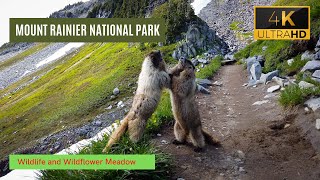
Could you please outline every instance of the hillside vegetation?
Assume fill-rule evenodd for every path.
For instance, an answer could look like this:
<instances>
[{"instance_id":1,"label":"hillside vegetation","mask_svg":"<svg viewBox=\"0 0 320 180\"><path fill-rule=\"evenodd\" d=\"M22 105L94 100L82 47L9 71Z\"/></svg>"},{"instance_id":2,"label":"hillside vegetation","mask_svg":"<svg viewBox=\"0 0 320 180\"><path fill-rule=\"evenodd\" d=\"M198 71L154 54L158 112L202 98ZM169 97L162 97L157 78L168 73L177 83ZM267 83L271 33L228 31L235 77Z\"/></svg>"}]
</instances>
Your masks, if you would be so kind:
<instances>
[{"instance_id":1,"label":"hillside vegetation","mask_svg":"<svg viewBox=\"0 0 320 180\"><path fill-rule=\"evenodd\" d=\"M135 47L129 48L127 43L108 43L104 44L98 43L93 44L88 44L81 48L80 52L56 67L51 71L29 86L14 93L9 96L5 96L0 99L0 117L1 129L0 143L6 142L1 147L2 157L13 150L31 141L53 132L72 126L80 125L89 120L106 106L112 94L112 90L117 86L121 91L121 95L117 98L121 98L132 94L133 89L127 88L129 83L135 83L145 54L152 50L149 46L143 52ZM176 47L173 45L168 47L158 48L165 53Z\"/></svg>"},{"instance_id":2,"label":"hillside vegetation","mask_svg":"<svg viewBox=\"0 0 320 180\"><path fill-rule=\"evenodd\" d=\"M308 62L301 60L301 55L305 50L311 50L312 52L319 37L320 31L320 1L316 0L277 0L274 5L281 6L292 6L297 5L306 6L310 6L311 16L311 41L298 41L276 40L271 40L263 41L259 40L250 44L246 47L235 54L235 58L239 60L245 58L251 57L257 55L263 55L265 59L265 64L263 71L266 73L277 69L280 70L282 76L291 76L295 75L298 81L301 81L303 74L299 73L300 69ZM304 81L310 82L318 86L316 89L301 89L297 86L291 86L281 93L280 100L279 100L281 105L290 107L299 104L303 103L307 98L313 95L319 95L319 83L315 82L310 78L305 78ZM287 60L293 58L294 60L292 65L288 65ZM265 50L262 48L265 47Z\"/></svg>"},{"instance_id":3,"label":"hillside vegetation","mask_svg":"<svg viewBox=\"0 0 320 180\"><path fill-rule=\"evenodd\" d=\"M287 74L285 67L286 60L297 56L307 49L313 49L315 45L316 41L312 41L308 43L299 41L271 40L263 41L259 40L252 43L234 55L238 59L251 57L255 55L264 55L265 59L265 66L264 71L267 72L277 69L281 70L283 73ZM311 6L311 33L312 39L316 39L319 35L320 31L320 1L316 0L278 0L274 5L280 6L284 6L288 5L292 6L294 5ZM265 45L267 48L264 52L262 49Z\"/></svg>"}]
</instances>

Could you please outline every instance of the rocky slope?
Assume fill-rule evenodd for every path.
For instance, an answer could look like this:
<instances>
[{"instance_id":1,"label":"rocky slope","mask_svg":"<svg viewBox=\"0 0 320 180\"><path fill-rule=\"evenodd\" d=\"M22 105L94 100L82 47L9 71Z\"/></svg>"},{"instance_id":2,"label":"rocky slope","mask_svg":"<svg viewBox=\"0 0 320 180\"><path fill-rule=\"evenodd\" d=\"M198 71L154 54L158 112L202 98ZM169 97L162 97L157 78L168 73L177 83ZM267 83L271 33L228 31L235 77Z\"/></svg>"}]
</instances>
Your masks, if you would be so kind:
<instances>
[{"instance_id":1,"label":"rocky slope","mask_svg":"<svg viewBox=\"0 0 320 180\"><path fill-rule=\"evenodd\" d=\"M230 46L231 50L235 50L243 48L246 45L253 40L252 31L253 33L254 6L258 6L269 5L274 4L275 0L222 0L212 0L207 6L200 11L199 17L205 21L206 21L209 26L217 31L217 35L223 39Z\"/></svg>"}]
</instances>

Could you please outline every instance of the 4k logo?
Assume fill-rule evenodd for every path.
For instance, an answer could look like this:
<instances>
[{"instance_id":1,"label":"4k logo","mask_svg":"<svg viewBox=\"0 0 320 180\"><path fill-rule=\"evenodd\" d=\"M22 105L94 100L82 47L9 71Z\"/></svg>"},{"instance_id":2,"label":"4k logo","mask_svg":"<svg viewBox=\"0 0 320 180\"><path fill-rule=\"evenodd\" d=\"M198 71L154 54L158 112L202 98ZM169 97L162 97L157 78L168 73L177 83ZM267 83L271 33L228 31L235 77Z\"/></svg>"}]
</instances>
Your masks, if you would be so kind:
<instances>
[{"instance_id":1,"label":"4k logo","mask_svg":"<svg viewBox=\"0 0 320 180\"><path fill-rule=\"evenodd\" d=\"M281 6L255 6L254 9L255 20L254 21L255 25L254 26L254 37L256 40L261 39L266 40L277 39L277 40L281 39L286 40L290 39L294 40L299 39L310 39L310 6L287 6L289 7Z\"/></svg>"}]
</instances>

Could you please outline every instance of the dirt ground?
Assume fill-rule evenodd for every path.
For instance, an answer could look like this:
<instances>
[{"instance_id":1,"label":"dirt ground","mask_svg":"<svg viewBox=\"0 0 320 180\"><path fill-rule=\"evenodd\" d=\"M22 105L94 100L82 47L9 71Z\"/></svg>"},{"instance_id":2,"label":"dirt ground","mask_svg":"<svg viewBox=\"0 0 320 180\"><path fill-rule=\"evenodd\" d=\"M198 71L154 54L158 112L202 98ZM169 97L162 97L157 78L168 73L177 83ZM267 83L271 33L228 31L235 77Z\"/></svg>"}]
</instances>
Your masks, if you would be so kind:
<instances>
[{"instance_id":1,"label":"dirt ground","mask_svg":"<svg viewBox=\"0 0 320 180\"><path fill-rule=\"evenodd\" d=\"M171 143L174 138L173 131L173 125L166 127L160 132L161 136L154 139L154 141L162 150L173 155L174 164L175 166L173 179L182 178L186 180L243 179L275 180L314 179L320 179L320 158L319 154L312 145L307 136L308 132L308 128L301 128L304 111L296 110L284 111L278 104L277 99L277 95L267 99L264 98L267 94L267 88L275 84L261 85L255 87L247 88L242 85L247 82L246 72L241 65L231 65L229 66L223 66L212 80L222 82L223 86L213 86L209 88L211 93L210 95L199 94L197 95L203 127L222 142L222 147L207 146L204 152L198 153L194 152L191 144L178 146ZM266 103L261 105L253 105L253 103L263 100L270 100ZM314 132L313 139L317 135Z\"/></svg>"}]
</instances>

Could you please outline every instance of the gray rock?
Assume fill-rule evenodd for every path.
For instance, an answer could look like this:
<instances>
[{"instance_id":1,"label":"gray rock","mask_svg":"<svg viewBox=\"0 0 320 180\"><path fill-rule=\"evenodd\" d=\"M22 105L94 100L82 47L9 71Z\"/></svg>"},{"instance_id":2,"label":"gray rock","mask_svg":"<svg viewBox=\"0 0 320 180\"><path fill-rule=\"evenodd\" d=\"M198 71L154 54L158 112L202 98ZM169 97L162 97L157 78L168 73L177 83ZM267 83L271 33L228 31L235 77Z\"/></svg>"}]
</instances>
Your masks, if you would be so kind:
<instances>
[{"instance_id":1,"label":"gray rock","mask_svg":"<svg viewBox=\"0 0 320 180\"><path fill-rule=\"evenodd\" d=\"M205 59L198 59L199 62L205 64L209 64L209 61Z\"/></svg>"},{"instance_id":2,"label":"gray rock","mask_svg":"<svg viewBox=\"0 0 320 180\"><path fill-rule=\"evenodd\" d=\"M319 38L316 45L317 48L320 48L320 36Z\"/></svg>"},{"instance_id":3,"label":"gray rock","mask_svg":"<svg viewBox=\"0 0 320 180\"><path fill-rule=\"evenodd\" d=\"M100 127L102 124L103 123L99 120L97 121L96 121L94 125Z\"/></svg>"},{"instance_id":4,"label":"gray rock","mask_svg":"<svg viewBox=\"0 0 320 180\"><path fill-rule=\"evenodd\" d=\"M264 51L266 51L267 47L268 46L263 46L262 49Z\"/></svg>"},{"instance_id":5,"label":"gray rock","mask_svg":"<svg viewBox=\"0 0 320 180\"><path fill-rule=\"evenodd\" d=\"M196 43L199 39L201 34L198 28L194 27L189 27L189 29L186 34L186 40L187 42Z\"/></svg>"},{"instance_id":6,"label":"gray rock","mask_svg":"<svg viewBox=\"0 0 320 180\"><path fill-rule=\"evenodd\" d=\"M80 128L79 135L81 136L85 136L88 132L88 130L84 128L82 128L81 130Z\"/></svg>"},{"instance_id":7,"label":"gray rock","mask_svg":"<svg viewBox=\"0 0 320 180\"><path fill-rule=\"evenodd\" d=\"M286 80L281 78L274 76L276 77L271 78L273 79L271 80L275 82L282 87L286 86L284 85L285 81Z\"/></svg>"},{"instance_id":8,"label":"gray rock","mask_svg":"<svg viewBox=\"0 0 320 180\"><path fill-rule=\"evenodd\" d=\"M174 50L172 54L172 57L177 60L178 59L179 59L177 51L178 50Z\"/></svg>"},{"instance_id":9,"label":"gray rock","mask_svg":"<svg viewBox=\"0 0 320 180\"><path fill-rule=\"evenodd\" d=\"M310 50L309 52L308 50L304 52L301 56L301 60L313 60L314 56L314 55Z\"/></svg>"},{"instance_id":10,"label":"gray rock","mask_svg":"<svg viewBox=\"0 0 320 180\"><path fill-rule=\"evenodd\" d=\"M165 140L163 140L162 139L161 144L169 144L169 142Z\"/></svg>"},{"instance_id":11,"label":"gray rock","mask_svg":"<svg viewBox=\"0 0 320 180\"><path fill-rule=\"evenodd\" d=\"M319 78L320 80L320 70L316 70L312 75L312 77L317 78Z\"/></svg>"},{"instance_id":12,"label":"gray rock","mask_svg":"<svg viewBox=\"0 0 320 180\"><path fill-rule=\"evenodd\" d=\"M109 110L112 109L112 105L110 105L105 109Z\"/></svg>"},{"instance_id":13,"label":"gray rock","mask_svg":"<svg viewBox=\"0 0 320 180\"><path fill-rule=\"evenodd\" d=\"M257 61L257 58L255 57L250 57L245 60L246 61L248 74L250 74L250 69L253 63Z\"/></svg>"},{"instance_id":14,"label":"gray rock","mask_svg":"<svg viewBox=\"0 0 320 180\"><path fill-rule=\"evenodd\" d=\"M261 105L269 102L269 100L264 100L262 101L258 101L252 104L253 105Z\"/></svg>"},{"instance_id":15,"label":"gray rock","mask_svg":"<svg viewBox=\"0 0 320 180\"><path fill-rule=\"evenodd\" d=\"M210 94L210 91L202 86L198 84L197 85L197 90L202 93L205 94Z\"/></svg>"},{"instance_id":16,"label":"gray rock","mask_svg":"<svg viewBox=\"0 0 320 180\"><path fill-rule=\"evenodd\" d=\"M245 158L245 154L240 150L237 150L236 156L240 158L240 159L244 159Z\"/></svg>"},{"instance_id":17,"label":"gray rock","mask_svg":"<svg viewBox=\"0 0 320 180\"><path fill-rule=\"evenodd\" d=\"M269 93L272 93L281 89L281 86L279 85L275 85L277 86L273 86L267 89L268 94Z\"/></svg>"},{"instance_id":18,"label":"gray rock","mask_svg":"<svg viewBox=\"0 0 320 180\"><path fill-rule=\"evenodd\" d=\"M212 84L212 82L210 80L206 79L204 79L196 78L196 83L198 83L200 85L205 87L213 85Z\"/></svg>"},{"instance_id":19,"label":"gray rock","mask_svg":"<svg viewBox=\"0 0 320 180\"><path fill-rule=\"evenodd\" d=\"M56 152L61 146L61 142L60 144L59 142L55 144L54 149Z\"/></svg>"},{"instance_id":20,"label":"gray rock","mask_svg":"<svg viewBox=\"0 0 320 180\"><path fill-rule=\"evenodd\" d=\"M271 81L273 77L278 77L279 75L279 70L275 70L275 71L270 72L266 74L262 74L260 78L261 83L267 84L266 83L270 81Z\"/></svg>"},{"instance_id":21,"label":"gray rock","mask_svg":"<svg viewBox=\"0 0 320 180\"><path fill-rule=\"evenodd\" d=\"M269 93L271 94L266 94L268 95L264 96L264 99L270 99L278 96L277 95L276 93Z\"/></svg>"},{"instance_id":22,"label":"gray rock","mask_svg":"<svg viewBox=\"0 0 320 180\"><path fill-rule=\"evenodd\" d=\"M310 78L313 80L320 83L320 78Z\"/></svg>"},{"instance_id":23,"label":"gray rock","mask_svg":"<svg viewBox=\"0 0 320 180\"><path fill-rule=\"evenodd\" d=\"M302 89L310 88L314 88L315 86L315 85L304 81L300 81L299 83L299 87Z\"/></svg>"},{"instance_id":24,"label":"gray rock","mask_svg":"<svg viewBox=\"0 0 320 180\"><path fill-rule=\"evenodd\" d=\"M253 79L255 81L260 80L260 79L262 72L262 68L259 62L255 61L252 65L250 69L250 79Z\"/></svg>"},{"instance_id":25,"label":"gray rock","mask_svg":"<svg viewBox=\"0 0 320 180\"><path fill-rule=\"evenodd\" d=\"M194 66L197 66L199 63L200 62L196 59L192 59L191 61Z\"/></svg>"},{"instance_id":26,"label":"gray rock","mask_svg":"<svg viewBox=\"0 0 320 180\"><path fill-rule=\"evenodd\" d=\"M111 95L110 98L110 100L113 100L117 97L115 95Z\"/></svg>"},{"instance_id":27,"label":"gray rock","mask_svg":"<svg viewBox=\"0 0 320 180\"><path fill-rule=\"evenodd\" d=\"M239 172L246 172L244 168L243 167L239 167Z\"/></svg>"},{"instance_id":28,"label":"gray rock","mask_svg":"<svg viewBox=\"0 0 320 180\"><path fill-rule=\"evenodd\" d=\"M113 91L114 96L115 95L118 95L120 92L121 91L117 88L116 87Z\"/></svg>"},{"instance_id":29,"label":"gray rock","mask_svg":"<svg viewBox=\"0 0 320 180\"><path fill-rule=\"evenodd\" d=\"M314 98L310 99L304 103L305 105L314 111L315 111L320 108L320 98Z\"/></svg>"},{"instance_id":30,"label":"gray rock","mask_svg":"<svg viewBox=\"0 0 320 180\"><path fill-rule=\"evenodd\" d=\"M224 56L224 59L229 60L234 60L234 55L228 54Z\"/></svg>"},{"instance_id":31,"label":"gray rock","mask_svg":"<svg viewBox=\"0 0 320 180\"><path fill-rule=\"evenodd\" d=\"M257 56L257 61L261 63L261 62L265 61L265 60L264 56L260 55Z\"/></svg>"},{"instance_id":32,"label":"gray rock","mask_svg":"<svg viewBox=\"0 0 320 180\"><path fill-rule=\"evenodd\" d=\"M316 70L320 70L320 61L313 60L308 62L307 62L305 66L302 68L301 72L310 71L311 71L311 72Z\"/></svg>"},{"instance_id":33,"label":"gray rock","mask_svg":"<svg viewBox=\"0 0 320 180\"><path fill-rule=\"evenodd\" d=\"M222 82L216 81L212 84L216 86L222 86L224 84Z\"/></svg>"},{"instance_id":34,"label":"gray rock","mask_svg":"<svg viewBox=\"0 0 320 180\"><path fill-rule=\"evenodd\" d=\"M294 61L294 59L289 59L288 61L287 59L287 63L290 67Z\"/></svg>"},{"instance_id":35,"label":"gray rock","mask_svg":"<svg viewBox=\"0 0 320 180\"><path fill-rule=\"evenodd\" d=\"M320 119L316 119L316 129L319 130L320 130Z\"/></svg>"},{"instance_id":36,"label":"gray rock","mask_svg":"<svg viewBox=\"0 0 320 180\"><path fill-rule=\"evenodd\" d=\"M124 107L125 106L123 102L124 101L120 101L117 103L117 107L120 108Z\"/></svg>"},{"instance_id":37,"label":"gray rock","mask_svg":"<svg viewBox=\"0 0 320 180\"><path fill-rule=\"evenodd\" d=\"M315 61L316 60L320 60L320 51L318 51L318 53L317 51L315 55L314 56Z\"/></svg>"}]
</instances>

